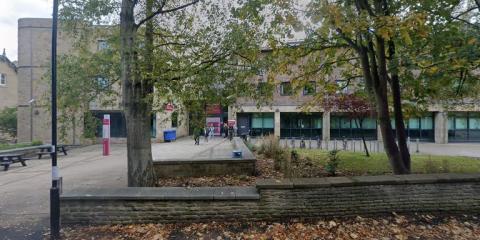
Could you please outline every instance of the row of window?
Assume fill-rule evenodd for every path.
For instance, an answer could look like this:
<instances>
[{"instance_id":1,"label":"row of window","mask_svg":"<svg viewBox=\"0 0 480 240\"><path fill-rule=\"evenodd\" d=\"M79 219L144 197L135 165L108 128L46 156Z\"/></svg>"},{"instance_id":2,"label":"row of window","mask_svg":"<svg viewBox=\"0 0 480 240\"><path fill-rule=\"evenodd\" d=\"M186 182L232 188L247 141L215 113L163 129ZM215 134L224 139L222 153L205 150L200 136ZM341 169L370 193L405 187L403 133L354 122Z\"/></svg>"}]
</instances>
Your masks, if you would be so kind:
<instances>
[{"instance_id":1,"label":"row of window","mask_svg":"<svg viewBox=\"0 0 480 240\"><path fill-rule=\"evenodd\" d=\"M290 96L294 95L294 91L291 82L282 82L281 84L280 82L280 87L279 92L281 96ZM317 91L316 81L311 81L308 83L303 87L302 94L304 96L314 95ZM262 95L266 95L266 94L273 89L268 89L268 84L264 82L260 82L257 87L257 91ZM348 92L348 88L345 84L345 81L341 80L337 80L336 82L339 87L343 93L344 93Z\"/></svg>"},{"instance_id":2,"label":"row of window","mask_svg":"<svg viewBox=\"0 0 480 240\"><path fill-rule=\"evenodd\" d=\"M480 141L480 113L467 112L463 113L456 113L449 116L448 121L448 135L449 141L455 142L456 141Z\"/></svg>"},{"instance_id":3,"label":"row of window","mask_svg":"<svg viewBox=\"0 0 480 240\"><path fill-rule=\"evenodd\" d=\"M280 137L285 138L321 138L323 119L321 113L303 114L305 113L280 113ZM357 121L344 116L333 115L331 118L330 136L332 139L351 138L356 138L377 139L377 123L375 118L367 118L363 120L361 129ZM448 123L448 134L449 141L480 141L480 113L467 113L453 113L449 116ZM239 113L238 117L239 129L243 123L252 136L260 136L274 133L274 113ZM411 118L406 121L407 136L413 139L417 139L429 141L433 141L434 137L434 120L433 116L428 116ZM107 113L111 114L111 137L126 137L126 131L124 116L119 112L92 112L99 120L103 118L103 114ZM152 117L152 136L156 135L155 122L155 117ZM178 116L174 113L172 125L178 121ZM101 125L99 125L98 132L101 133ZM393 119L392 126L395 126Z\"/></svg>"},{"instance_id":4,"label":"row of window","mask_svg":"<svg viewBox=\"0 0 480 240\"><path fill-rule=\"evenodd\" d=\"M309 114L301 113L280 113L280 138L322 138L322 131L323 119L321 113L313 113ZM361 123L355 119L351 119L345 116L332 115L331 119L330 136L333 139L339 139L350 138L357 139L364 137L367 139L377 139L377 122L375 118L364 118ZM274 113L243 113L238 115L243 119L247 118L246 123L251 136L259 136L274 133ZM415 139L418 138L423 141L434 141L433 117L425 116L427 117L410 118L406 123L407 136ZM391 124L394 125L394 120Z\"/></svg>"}]
</instances>

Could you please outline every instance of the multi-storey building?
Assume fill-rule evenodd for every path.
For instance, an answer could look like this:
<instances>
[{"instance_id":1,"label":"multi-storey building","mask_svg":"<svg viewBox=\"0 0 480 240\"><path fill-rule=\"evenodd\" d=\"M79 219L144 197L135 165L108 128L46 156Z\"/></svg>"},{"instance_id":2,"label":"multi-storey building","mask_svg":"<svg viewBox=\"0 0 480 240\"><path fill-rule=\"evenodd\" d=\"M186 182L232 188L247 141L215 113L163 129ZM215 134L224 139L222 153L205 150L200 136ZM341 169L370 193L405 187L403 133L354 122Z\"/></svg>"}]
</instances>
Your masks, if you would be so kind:
<instances>
[{"instance_id":1,"label":"multi-storey building","mask_svg":"<svg viewBox=\"0 0 480 240\"><path fill-rule=\"evenodd\" d=\"M225 122L229 119L236 119L239 134L248 133L253 136L271 134L283 138L318 138L325 139L358 138L362 136L374 140L382 140L376 119L372 118L366 119L361 129L356 126L355 122L347 117L344 113L324 111L321 107L311 109L309 113L304 113L301 108L302 105L312 100L312 96L317 90L315 84L297 92L293 91L289 77L279 76L277 80L278 84L275 88L272 101L267 105L258 107L256 102L250 99L240 98L232 105L227 107L218 105L209 106L206 110L207 114L206 122ZM34 100L41 97L47 90L41 79L49 67L50 55L51 19L19 19L19 83L18 98L19 114L18 119L20 141L42 140L48 142L50 138L49 117L45 107L40 105ZM407 133L410 138L438 143L480 141L480 107L479 103L471 102L460 106L448 111L439 105L431 105L428 112L420 117L406 119ZM158 113L152 119L152 137L159 141L163 140L163 130L176 127L178 136L189 135L189 113L174 111ZM119 104L115 107L102 108L92 103L89 110L99 117L106 113L111 114L112 130L112 137L122 138L126 136L125 123ZM60 31L58 43L58 50L59 54L69 53L72 49L72 40ZM81 143L82 126L77 126L70 134L70 142ZM97 39L94 47L100 48L105 40ZM258 79L267 79L261 72Z\"/></svg>"},{"instance_id":2,"label":"multi-storey building","mask_svg":"<svg viewBox=\"0 0 480 240\"><path fill-rule=\"evenodd\" d=\"M50 67L51 49L51 35L52 19L26 18L18 19L18 127L18 142L25 142L37 140L49 142L51 138L51 125L50 114L44 100L49 92L49 85L45 77ZM174 110L172 111L166 111L152 116L152 138L156 141L163 141L163 130L173 128L177 129L177 136L184 136L188 134L188 127L187 117L182 113ZM104 114L110 114L111 122L111 136L114 141L122 141L126 135L125 121L121 109L121 103L118 99L115 104L104 107L94 101L90 105L90 110L95 117L102 118ZM60 28L58 33L57 48L58 55L71 54L75 52L73 45L72 35L66 33ZM82 138L83 127L80 123L70 128L64 141L71 144L79 144L89 140ZM90 50L100 50L106 46L106 40L100 37L97 39L92 39L91 43ZM170 120L171 114L175 116L175 123ZM101 134L101 130L96 132ZM118 88L119 90L119 86L112 86Z\"/></svg>"}]
</instances>

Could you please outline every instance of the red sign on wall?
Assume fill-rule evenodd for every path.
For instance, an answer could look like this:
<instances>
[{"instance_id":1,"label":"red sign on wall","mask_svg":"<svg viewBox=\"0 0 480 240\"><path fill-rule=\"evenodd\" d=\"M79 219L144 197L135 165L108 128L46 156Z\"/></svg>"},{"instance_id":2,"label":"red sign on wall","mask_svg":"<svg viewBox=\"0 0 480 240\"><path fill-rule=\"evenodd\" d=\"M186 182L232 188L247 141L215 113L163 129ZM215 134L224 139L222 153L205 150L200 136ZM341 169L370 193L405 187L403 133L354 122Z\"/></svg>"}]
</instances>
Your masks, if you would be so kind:
<instances>
[{"instance_id":1,"label":"red sign on wall","mask_svg":"<svg viewBox=\"0 0 480 240\"><path fill-rule=\"evenodd\" d=\"M165 110L168 111L173 111L174 109L174 105L171 103L167 103L165 106Z\"/></svg>"},{"instance_id":2,"label":"red sign on wall","mask_svg":"<svg viewBox=\"0 0 480 240\"><path fill-rule=\"evenodd\" d=\"M206 113L209 114L221 114L221 108L220 104L208 104L206 107Z\"/></svg>"}]
</instances>

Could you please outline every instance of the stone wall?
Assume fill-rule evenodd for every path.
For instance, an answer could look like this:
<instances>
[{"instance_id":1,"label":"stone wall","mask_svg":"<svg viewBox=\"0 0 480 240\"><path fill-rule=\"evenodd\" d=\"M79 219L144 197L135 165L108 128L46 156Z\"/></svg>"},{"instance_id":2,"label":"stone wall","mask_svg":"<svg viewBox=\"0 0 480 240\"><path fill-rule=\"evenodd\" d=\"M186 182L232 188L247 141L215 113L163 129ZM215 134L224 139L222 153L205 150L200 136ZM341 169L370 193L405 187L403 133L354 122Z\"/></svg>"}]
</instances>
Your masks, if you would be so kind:
<instances>
[{"instance_id":1,"label":"stone wall","mask_svg":"<svg viewBox=\"0 0 480 240\"><path fill-rule=\"evenodd\" d=\"M342 177L308 179L258 180L256 187L190 188L132 188L110 189L88 189L65 192L61 197L61 206L62 222L66 224L98 224L174 222L236 220L252 221L261 220L285 220L289 218L314 218L328 216L369 215L395 212L404 213L422 212L433 213L465 213L476 214L480 213L480 174L433 174L429 175Z\"/></svg>"},{"instance_id":2,"label":"stone wall","mask_svg":"<svg viewBox=\"0 0 480 240\"><path fill-rule=\"evenodd\" d=\"M169 177L194 177L211 176L234 175L255 175L256 158L252 152L248 149L243 141L239 137L235 137L232 141L232 150L242 150L242 158L237 158L220 156L220 157L213 156L205 158L191 159L154 160L154 166L157 176L162 178Z\"/></svg>"}]
</instances>

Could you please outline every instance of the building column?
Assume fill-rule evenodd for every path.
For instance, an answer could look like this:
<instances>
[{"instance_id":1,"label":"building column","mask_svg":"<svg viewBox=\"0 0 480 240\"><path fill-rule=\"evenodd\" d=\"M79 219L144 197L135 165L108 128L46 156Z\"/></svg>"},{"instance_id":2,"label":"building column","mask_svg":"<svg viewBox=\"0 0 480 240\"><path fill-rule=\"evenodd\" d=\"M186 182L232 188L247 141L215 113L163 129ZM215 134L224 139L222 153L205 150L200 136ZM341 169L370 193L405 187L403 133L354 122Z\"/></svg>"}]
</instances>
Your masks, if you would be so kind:
<instances>
[{"instance_id":1,"label":"building column","mask_svg":"<svg viewBox=\"0 0 480 240\"><path fill-rule=\"evenodd\" d=\"M330 140L330 112L326 111L321 115L323 116L322 123L322 136L323 140L328 141Z\"/></svg>"},{"instance_id":2,"label":"building column","mask_svg":"<svg viewBox=\"0 0 480 240\"><path fill-rule=\"evenodd\" d=\"M435 143L444 144L448 143L448 113L446 112L437 112L435 113L434 126L434 135Z\"/></svg>"},{"instance_id":3,"label":"building column","mask_svg":"<svg viewBox=\"0 0 480 240\"><path fill-rule=\"evenodd\" d=\"M280 119L280 111L277 109L274 113L274 136L279 137L280 137L281 120Z\"/></svg>"},{"instance_id":4,"label":"building column","mask_svg":"<svg viewBox=\"0 0 480 240\"><path fill-rule=\"evenodd\" d=\"M164 142L164 130L170 129L172 128L171 115L172 114L171 112L163 111L161 112L157 112L156 115L156 141L159 142Z\"/></svg>"},{"instance_id":5,"label":"building column","mask_svg":"<svg viewBox=\"0 0 480 240\"><path fill-rule=\"evenodd\" d=\"M230 105L229 107L228 105L228 120L236 120L236 108L234 106Z\"/></svg>"},{"instance_id":6,"label":"building column","mask_svg":"<svg viewBox=\"0 0 480 240\"><path fill-rule=\"evenodd\" d=\"M383 136L382 136L380 124L377 124L377 141L383 141Z\"/></svg>"}]
</instances>

